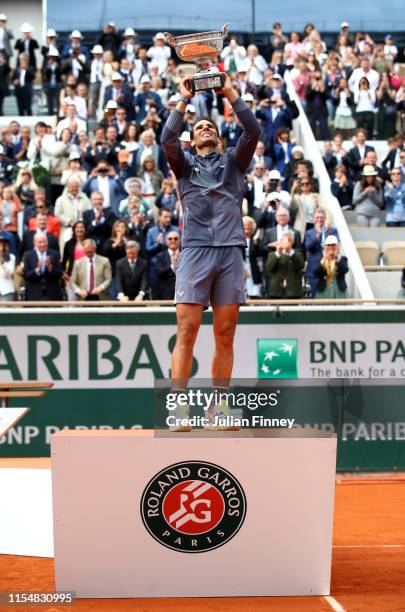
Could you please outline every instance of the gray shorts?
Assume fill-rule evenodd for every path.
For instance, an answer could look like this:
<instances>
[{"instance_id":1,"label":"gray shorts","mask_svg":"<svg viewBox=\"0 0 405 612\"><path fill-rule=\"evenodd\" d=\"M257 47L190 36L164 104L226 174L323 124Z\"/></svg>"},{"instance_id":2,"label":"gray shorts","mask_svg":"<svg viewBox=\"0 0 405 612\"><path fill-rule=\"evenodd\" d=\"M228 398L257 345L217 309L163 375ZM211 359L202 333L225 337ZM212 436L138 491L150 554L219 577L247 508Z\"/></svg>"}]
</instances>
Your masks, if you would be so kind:
<instances>
[{"instance_id":1,"label":"gray shorts","mask_svg":"<svg viewBox=\"0 0 405 612\"><path fill-rule=\"evenodd\" d=\"M187 247L182 250L176 268L176 280L175 303L183 303L200 304L206 307L210 304L214 306L218 305L237 304L245 304L244 271L244 265L241 246L227 246L225 247Z\"/></svg>"}]
</instances>

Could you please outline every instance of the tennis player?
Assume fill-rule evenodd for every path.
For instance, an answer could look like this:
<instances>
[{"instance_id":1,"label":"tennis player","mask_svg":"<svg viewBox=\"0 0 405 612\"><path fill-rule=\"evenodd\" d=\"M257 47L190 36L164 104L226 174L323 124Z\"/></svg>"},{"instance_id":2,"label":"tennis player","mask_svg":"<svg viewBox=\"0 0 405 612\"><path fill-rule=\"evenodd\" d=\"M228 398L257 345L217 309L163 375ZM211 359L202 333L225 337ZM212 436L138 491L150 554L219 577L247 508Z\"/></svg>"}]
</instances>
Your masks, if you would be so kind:
<instances>
[{"instance_id":1,"label":"tennis player","mask_svg":"<svg viewBox=\"0 0 405 612\"><path fill-rule=\"evenodd\" d=\"M208 117L202 117L194 124L191 135L192 152L183 151L179 142L186 107L192 95L190 78L182 79L179 87L180 97L176 107L169 116L163 129L161 143L172 169L178 180L178 188L183 212L182 249L177 263L175 296L177 325L177 340L172 356L172 390L185 391L192 369L193 349L200 326L203 310L211 304L213 312L213 326L215 346L211 372L214 390L222 391L229 386L233 364L233 343L240 304L245 303L243 254L246 244L242 220L242 201L244 189L244 175L252 159L261 131L258 121L234 88L228 76L221 93L228 99L244 131L236 146L221 153L221 141L217 124ZM210 407L207 414L211 422L229 416L229 407L225 401ZM185 431L191 428L186 426L178 429ZM188 417L187 407L182 416Z\"/></svg>"}]
</instances>

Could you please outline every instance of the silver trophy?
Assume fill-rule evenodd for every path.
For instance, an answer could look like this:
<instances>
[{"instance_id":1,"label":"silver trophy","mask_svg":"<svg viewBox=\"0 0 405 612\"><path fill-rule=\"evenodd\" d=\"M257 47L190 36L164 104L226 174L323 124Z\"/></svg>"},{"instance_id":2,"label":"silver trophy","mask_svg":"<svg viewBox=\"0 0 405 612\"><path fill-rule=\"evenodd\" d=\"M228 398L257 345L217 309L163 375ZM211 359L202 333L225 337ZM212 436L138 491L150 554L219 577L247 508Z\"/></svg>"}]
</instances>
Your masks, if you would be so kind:
<instances>
[{"instance_id":1,"label":"silver trophy","mask_svg":"<svg viewBox=\"0 0 405 612\"><path fill-rule=\"evenodd\" d=\"M221 30L184 35L174 37L173 35L167 32L164 33L167 43L175 49L178 56L183 61L196 63L198 67L196 74L192 78L192 90L194 94L205 90L215 89L219 89L224 86L226 74L221 72L214 72L210 67L211 61L222 51L224 39L228 36L229 24L225 24Z\"/></svg>"}]
</instances>

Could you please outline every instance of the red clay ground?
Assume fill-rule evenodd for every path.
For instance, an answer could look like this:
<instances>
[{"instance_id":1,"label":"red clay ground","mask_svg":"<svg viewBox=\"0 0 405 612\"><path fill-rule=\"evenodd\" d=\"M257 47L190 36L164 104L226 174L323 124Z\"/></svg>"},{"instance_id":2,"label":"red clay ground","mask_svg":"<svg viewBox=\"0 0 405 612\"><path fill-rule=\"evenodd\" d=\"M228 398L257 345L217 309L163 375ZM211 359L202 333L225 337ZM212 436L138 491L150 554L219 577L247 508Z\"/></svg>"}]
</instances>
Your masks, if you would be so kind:
<instances>
[{"instance_id":1,"label":"red clay ground","mask_svg":"<svg viewBox=\"0 0 405 612\"><path fill-rule=\"evenodd\" d=\"M343 479L336 487L336 495L332 576L332 596L337 610L377 612L405 612L405 480L349 480ZM35 609L51 612L66 611L153 612L157 611L190 612L224 612L262 610L312 612L332 610L332 605L324 597L292 598L173 599L147 600L126 599L104 600L96 599L80 600L72 607L0 607L0 612L31 611ZM53 560L49 559L0 555L0 591L14 591L29 590L51 591L54 587L53 574ZM38 460L20 461L19 465L26 467L44 467L48 461ZM17 464L10 460L2 460L0 466L5 467Z\"/></svg>"}]
</instances>

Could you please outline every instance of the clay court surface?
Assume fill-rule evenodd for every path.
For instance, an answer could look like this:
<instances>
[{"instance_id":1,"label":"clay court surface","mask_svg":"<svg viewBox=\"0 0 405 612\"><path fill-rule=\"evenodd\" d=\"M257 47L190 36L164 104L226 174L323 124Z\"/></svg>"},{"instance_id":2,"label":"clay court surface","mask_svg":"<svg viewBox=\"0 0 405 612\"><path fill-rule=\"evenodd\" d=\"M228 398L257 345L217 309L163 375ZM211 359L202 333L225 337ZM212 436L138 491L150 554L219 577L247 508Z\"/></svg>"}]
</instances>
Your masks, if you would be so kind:
<instances>
[{"instance_id":1,"label":"clay court surface","mask_svg":"<svg viewBox=\"0 0 405 612\"><path fill-rule=\"evenodd\" d=\"M405 612L405 477L342 478L338 477L336 487L331 599L320 597L196 599L161 599L157 600L115 599L105 600L97 599L77 600L74 606L46 606L36 607L16 606L12 607L0 606L0 611L44 610L54 612L59 610L119 612L123 611L140 612L159 611L200 612L215 611L219 612L265 610L312 612L336 610L379 612ZM0 591L52 591L54 587L52 559L0 555ZM20 460L0 460L0 467L49 467L49 460ZM216 569L212 579L220 580L220 573ZM211 576L204 576L203 579L209 580Z\"/></svg>"}]
</instances>

